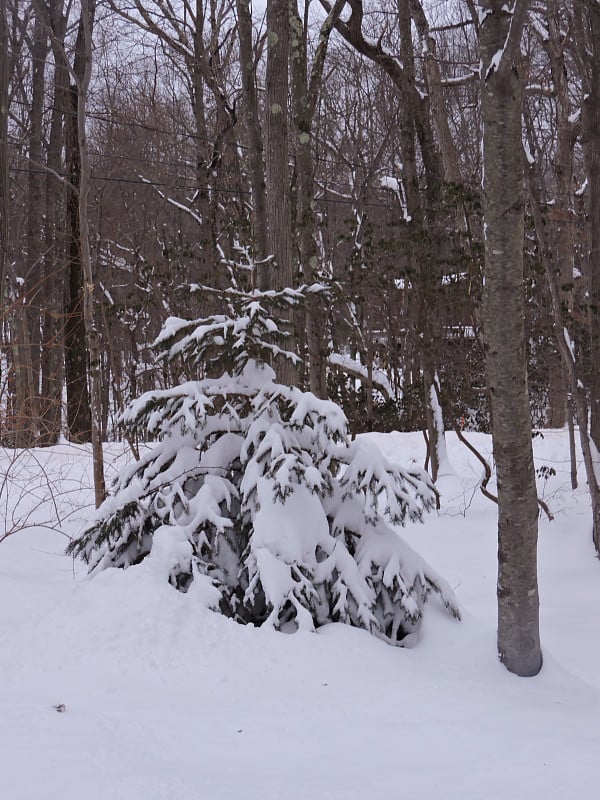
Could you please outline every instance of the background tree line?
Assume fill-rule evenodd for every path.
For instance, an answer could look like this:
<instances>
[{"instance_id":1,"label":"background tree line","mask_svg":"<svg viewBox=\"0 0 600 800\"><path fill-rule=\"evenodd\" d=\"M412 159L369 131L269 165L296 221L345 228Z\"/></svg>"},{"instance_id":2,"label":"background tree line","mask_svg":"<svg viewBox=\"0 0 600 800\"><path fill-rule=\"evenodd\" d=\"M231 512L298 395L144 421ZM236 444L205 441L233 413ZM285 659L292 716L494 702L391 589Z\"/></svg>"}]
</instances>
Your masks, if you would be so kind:
<instances>
[{"instance_id":1,"label":"background tree line","mask_svg":"<svg viewBox=\"0 0 600 800\"><path fill-rule=\"evenodd\" d=\"M268 2L264 17L245 0L65 2L61 0L1 1L0 132L2 288L1 439L17 446L54 444L62 430L75 442L92 437L92 350L85 331L85 291L93 295L92 328L98 336L98 428L102 438L116 436L116 419L132 395L176 379L172 367L155 363L150 347L166 315L200 316L211 304L184 289L189 283L264 288L322 282L331 287L328 302L314 298L288 321L306 365L291 380L342 403L354 430L395 428L426 431L435 478L442 446L438 404L446 427L488 430L490 415L481 321L483 250L479 7L474 3L369 2ZM600 439L598 365L598 252L600 233L598 158L600 100L598 4L589 0L529 2L520 53L523 149L527 194L524 238L527 352L532 419L535 426L591 422L590 464ZM77 120L85 116L85 160L89 161L87 221L81 219L82 142ZM89 227L91 281L86 280L81 221ZM93 68L89 88L84 87L87 36Z\"/></svg>"}]
</instances>

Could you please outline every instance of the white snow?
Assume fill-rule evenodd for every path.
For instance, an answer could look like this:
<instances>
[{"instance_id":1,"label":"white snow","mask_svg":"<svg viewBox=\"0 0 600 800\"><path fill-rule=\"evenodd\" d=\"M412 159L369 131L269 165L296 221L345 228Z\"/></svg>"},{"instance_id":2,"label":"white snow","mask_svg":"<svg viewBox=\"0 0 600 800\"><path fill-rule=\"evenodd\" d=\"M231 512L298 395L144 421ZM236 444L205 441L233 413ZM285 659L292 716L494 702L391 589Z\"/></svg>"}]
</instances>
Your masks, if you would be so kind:
<instances>
[{"instance_id":1,"label":"white snow","mask_svg":"<svg viewBox=\"0 0 600 800\"><path fill-rule=\"evenodd\" d=\"M531 152L528 141L523 136L523 146L525 155L527 162L530 166L535 164L535 159Z\"/></svg>"},{"instance_id":2,"label":"white snow","mask_svg":"<svg viewBox=\"0 0 600 800\"><path fill-rule=\"evenodd\" d=\"M439 379L437 373L434 379L435 383L430 386L429 395L430 404L432 412L434 425L437 432L436 452L438 463L438 473L440 477L452 472L452 468L448 457L442 408L439 403L435 384L439 385Z\"/></svg>"},{"instance_id":3,"label":"white snow","mask_svg":"<svg viewBox=\"0 0 600 800\"><path fill-rule=\"evenodd\" d=\"M368 368L357 360L349 357L340 353L332 353L327 356L329 364L337 366L343 370L347 370L351 374L358 375L366 382L368 379ZM372 371L371 379L374 386L381 391L385 398L394 401L396 399L394 391L384 370L374 367Z\"/></svg>"},{"instance_id":4,"label":"white snow","mask_svg":"<svg viewBox=\"0 0 600 800\"><path fill-rule=\"evenodd\" d=\"M496 507L478 492L481 466L451 433L446 436L454 474L440 478L441 512L403 530L403 538L451 584L464 611L460 624L432 603L427 606L420 642L413 648L392 648L363 631L340 625L289 635L241 626L207 609L210 588L195 580L188 595L177 592L166 583L163 566L186 545L159 535L156 554L126 571L108 570L90 579L62 553L67 539L58 532L34 527L0 541L0 770L3 795L11 800L240 800L360 800L383 797L418 797L422 800L504 800L508 797L553 800L589 795L595 785L600 744L600 566L592 547L590 509L581 468L581 490L570 491L567 431L546 431L534 441L536 464L553 466L557 473L539 484L556 520L540 519L539 568L544 669L538 678L522 679L509 675L497 661L495 646ZM11 451L0 451L0 480L16 466L0 497L8 521L21 518L29 524L48 523L57 511L62 532L72 534L91 516L91 462L85 448L65 445L13 458ZM361 436L363 442L379 446L388 462L424 461L424 445L421 433ZM110 472L127 457L121 445L106 447ZM466 434L488 459L492 449L488 435Z\"/></svg>"}]
</instances>

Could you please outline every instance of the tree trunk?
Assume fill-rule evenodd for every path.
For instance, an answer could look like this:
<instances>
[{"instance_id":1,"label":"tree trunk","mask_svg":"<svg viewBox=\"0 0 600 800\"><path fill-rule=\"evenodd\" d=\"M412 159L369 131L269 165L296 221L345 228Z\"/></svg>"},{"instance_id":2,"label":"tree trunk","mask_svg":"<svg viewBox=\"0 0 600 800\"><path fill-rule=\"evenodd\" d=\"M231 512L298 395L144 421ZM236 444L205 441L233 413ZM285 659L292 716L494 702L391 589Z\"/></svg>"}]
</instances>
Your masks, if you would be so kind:
<instances>
[{"instance_id":1,"label":"tree trunk","mask_svg":"<svg viewBox=\"0 0 600 800\"><path fill-rule=\"evenodd\" d=\"M65 371L67 402L67 424L70 440L77 442L89 442L91 438L91 415L87 376L87 359L84 316L84 295L78 189L81 182L81 158L79 150L77 123L78 100L77 89L73 84L68 91L68 100L65 111L65 137L66 169L69 182L66 201L68 249L68 283L67 316L65 328Z\"/></svg>"},{"instance_id":2,"label":"tree trunk","mask_svg":"<svg viewBox=\"0 0 600 800\"><path fill-rule=\"evenodd\" d=\"M204 39L205 16L204 12L204 0L195 0L195 21L193 37L193 58L186 59L192 92L192 102L195 126L196 164L196 176L197 186L195 194L195 205L200 221L197 243L198 247L197 270L194 279L202 284L216 287L220 285L217 254L214 214L215 197L209 190L212 176L209 167L209 138L206 117L205 90L206 58Z\"/></svg>"},{"instance_id":3,"label":"tree trunk","mask_svg":"<svg viewBox=\"0 0 600 800\"><path fill-rule=\"evenodd\" d=\"M288 132L288 91L289 85L288 70L289 48L289 0L268 0L267 6L266 124L267 142L266 162L267 208L269 224L269 248L274 258L273 271L273 282L276 289L294 286L292 246ZM294 384L297 379L293 365L286 360L278 366L279 377L283 383ZM292 343L288 340L287 349L293 349ZM290 322L288 329L292 334Z\"/></svg>"},{"instance_id":4,"label":"tree trunk","mask_svg":"<svg viewBox=\"0 0 600 800\"><path fill-rule=\"evenodd\" d=\"M537 580L537 520L538 512L532 446L525 343L523 269L524 208L521 123L522 83L518 67L520 41L527 3L516 0L512 14L503 0L483 0L480 39L482 74L483 157L484 163L485 281L483 312L485 350L493 419L492 434L497 473L499 510L498 533L498 650L500 658L509 671L521 676L535 676L543 666L539 635L539 602Z\"/></svg>"},{"instance_id":5,"label":"tree trunk","mask_svg":"<svg viewBox=\"0 0 600 800\"><path fill-rule=\"evenodd\" d=\"M47 164L49 171L46 177L46 211L44 233L45 250L43 268L43 277L46 297L43 308L41 369L42 397L40 408L40 446L50 446L56 444L61 433L62 413L62 394L64 374L64 353L65 265L64 236L61 224L65 197L64 184L55 176L62 171L63 123L68 73L63 60L55 58L53 104L47 152ZM53 27L57 31L62 24L58 21Z\"/></svg>"},{"instance_id":6,"label":"tree trunk","mask_svg":"<svg viewBox=\"0 0 600 800\"><path fill-rule=\"evenodd\" d=\"M274 285L279 289L294 285L292 252L288 136L288 95L289 13L287 0L267 0L267 72L266 79L267 155L266 162L267 184L267 206L269 223L269 247L275 260L274 271Z\"/></svg>"},{"instance_id":7,"label":"tree trunk","mask_svg":"<svg viewBox=\"0 0 600 800\"><path fill-rule=\"evenodd\" d=\"M90 182L90 172L86 134L86 121L85 117L87 97L90 82L92 65L92 34L95 16L96 0L82 0L75 73L77 81L77 130L81 169L78 197L78 209L80 228L80 244L81 260L84 283L83 304L85 338L89 352L89 360L91 395L91 428L95 501L97 507L104 501L106 494L101 433L102 394L101 389L101 357L98 332L94 318L93 295L94 288L89 240L89 228L88 205Z\"/></svg>"},{"instance_id":8,"label":"tree trunk","mask_svg":"<svg viewBox=\"0 0 600 800\"><path fill-rule=\"evenodd\" d=\"M449 122L449 115L444 98L439 60L435 37L431 34L428 21L421 0L409 0L411 16L417 30L422 50L424 73L432 120L440 150L443 166L445 180L450 182L459 183L461 179L458 153L451 134Z\"/></svg>"},{"instance_id":9,"label":"tree trunk","mask_svg":"<svg viewBox=\"0 0 600 800\"><path fill-rule=\"evenodd\" d=\"M589 187L588 206L590 237L589 265L587 278L589 299L587 304L588 310L590 338L590 425L591 435L597 450L600 450L600 370L598 366L600 362L600 5L596 2L588 2L591 51L591 76L589 92L583 104L583 120L582 139ZM600 544L600 532L595 537Z\"/></svg>"},{"instance_id":10,"label":"tree trunk","mask_svg":"<svg viewBox=\"0 0 600 800\"><path fill-rule=\"evenodd\" d=\"M305 7L305 16L302 22L296 0L291 1L292 42L291 53L291 62L296 163L296 225L300 262L305 282L311 284L318 280L319 253L316 240L317 224L314 209L314 171L312 130L316 105L321 87L323 70L330 34L345 4L345 0L337 0L321 27L316 51L309 78L308 71L308 7ZM309 390L322 399L327 397L326 364L327 341L325 329L322 322L325 315L322 301L318 296L309 295L306 300L306 339L309 361Z\"/></svg>"},{"instance_id":11,"label":"tree trunk","mask_svg":"<svg viewBox=\"0 0 600 800\"><path fill-rule=\"evenodd\" d=\"M263 147L260 126L259 107L255 79L255 69L252 42L252 21L250 0L236 0L242 83L242 113L246 137L254 218L254 231L256 254L258 263L255 284L261 290L267 290L270 286L270 270L267 258L269 253L267 221L265 171L263 160Z\"/></svg>"},{"instance_id":12,"label":"tree trunk","mask_svg":"<svg viewBox=\"0 0 600 800\"><path fill-rule=\"evenodd\" d=\"M9 205L8 156L8 83L9 79L8 70L8 33L6 0L0 0L0 325L3 321L4 310L6 270L8 261L8 227Z\"/></svg>"}]
</instances>

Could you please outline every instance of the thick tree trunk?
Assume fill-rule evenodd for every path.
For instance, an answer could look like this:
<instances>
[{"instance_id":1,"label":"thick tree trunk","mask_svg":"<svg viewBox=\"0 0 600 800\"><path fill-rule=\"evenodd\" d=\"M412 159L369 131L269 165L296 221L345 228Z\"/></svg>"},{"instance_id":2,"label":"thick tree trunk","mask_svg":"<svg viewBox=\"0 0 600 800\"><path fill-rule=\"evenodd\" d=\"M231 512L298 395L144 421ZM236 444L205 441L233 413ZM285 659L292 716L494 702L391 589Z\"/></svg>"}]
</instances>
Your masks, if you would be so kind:
<instances>
[{"instance_id":1,"label":"thick tree trunk","mask_svg":"<svg viewBox=\"0 0 600 800\"><path fill-rule=\"evenodd\" d=\"M524 204L521 123L522 81L518 70L519 44L527 3L517 1L511 14L503 0L485 0L482 4L480 39L482 66L482 112L484 127L483 149L484 169L485 277L483 314L486 360L493 418L493 442L497 473L499 510L498 536L498 649L500 658L508 670L522 676L531 676L538 673L542 665L539 631L539 602L537 580L537 498L533 459L525 345L523 267Z\"/></svg>"},{"instance_id":2,"label":"thick tree trunk","mask_svg":"<svg viewBox=\"0 0 600 800\"><path fill-rule=\"evenodd\" d=\"M319 253L316 240L317 226L314 208L314 171L312 130L316 105L322 82L322 75L330 34L345 4L345 0L337 0L320 29L317 48L309 78L308 69L308 8L305 7L304 22L301 18L296 0L291 0L291 17L292 31L291 62L296 163L296 226L300 262L305 282L311 284L318 280ZM327 341L325 328L322 323L324 312L322 301L318 296L308 295L306 302L306 339L309 361L309 385L311 392L324 399L327 395L326 366Z\"/></svg>"}]
</instances>

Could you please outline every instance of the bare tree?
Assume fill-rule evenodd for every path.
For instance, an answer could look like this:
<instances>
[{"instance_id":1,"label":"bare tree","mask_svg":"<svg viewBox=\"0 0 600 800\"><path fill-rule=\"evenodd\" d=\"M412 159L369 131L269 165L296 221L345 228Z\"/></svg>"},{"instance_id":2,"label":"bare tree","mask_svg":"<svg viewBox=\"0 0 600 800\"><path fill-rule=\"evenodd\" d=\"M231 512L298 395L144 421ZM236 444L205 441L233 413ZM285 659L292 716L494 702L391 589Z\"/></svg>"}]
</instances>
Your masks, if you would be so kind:
<instances>
[{"instance_id":1,"label":"bare tree","mask_svg":"<svg viewBox=\"0 0 600 800\"><path fill-rule=\"evenodd\" d=\"M308 64L309 33L308 26L309 3L305 3L303 18L296 2L291 3L291 22L292 28L291 65L296 166L296 227L300 265L306 282L312 283L318 279L319 253L317 242L317 224L314 200L315 193L313 152L315 147L313 133L315 112L323 80L323 75L330 36L334 25L346 4L346 0L337 0L320 27L317 46L312 64ZM327 397L326 368L326 330L322 323L323 313L322 304L316 296L310 294L306 303L306 339L309 358L309 389L319 397Z\"/></svg>"},{"instance_id":2,"label":"bare tree","mask_svg":"<svg viewBox=\"0 0 600 800\"><path fill-rule=\"evenodd\" d=\"M289 0L268 0L267 9L266 125L266 148L267 207L269 222L269 249L275 260L273 279L274 285L279 289L293 285L293 269L291 227L290 182L289 178L288 105L289 79L288 67L290 48Z\"/></svg>"},{"instance_id":3,"label":"bare tree","mask_svg":"<svg viewBox=\"0 0 600 800\"><path fill-rule=\"evenodd\" d=\"M236 0L238 34L240 50L240 68L242 80L242 115L245 129L253 206L255 246L259 264L255 280L257 287L264 291L270 288L266 187L265 170L263 158L263 145L260 121L258 96L256 84L256 67L252 37L253 31L250 0Z\"/></svg>"},{"instance_id":4,"label":"bare tree","mask_svg":"<svg viewBox=\"0 0 600 800\"><path fill-rule=\"evenodd\" d=\"M595 0L590 0L586 3L589 22L589 67L590 71L589 90L583 104L583 131L582 141L585 156L587 177L589 184L589 197L588 208L590 232L590 252L589 256L588 283L589 300L588 307L590 334L590 362L595 365L600 357L600 110L600 3ZM600 370L594 368L592 372L590 389L591 399L591 434L596 447L600 450ZM600 530L594 537L600 552Z\"/></svg>"},{"instance_id":5,"label":"bare tree","mask_svg":"<svg viewBox=\"0 0 600 800\"><path fill-rule=\"evenodd\" d=\"M92 71L92 37L96 8L96 0L81 0L81 13L78 30L75 61L72 75L76 83L77 99L77 138L80 161L80 178L78 188L78 206L81 262L84 282L83 291L83 311L86 343L89 353L89 372L91 392L91 426L95 498L96 506L100 505L105 498L106 494L101 433L101 364L98 331L95 324L94 305L94 280L90 250L90 237L88 207L90 184L90 171L86 129L86 106Z\"/></svg>"},{"instance_id":6,"label":"bare tree","mask_svg":"<svg viewBox=\"0 0 600 800\"><path fill-rule=\"evenodd\" d=\"M294 285L291 202L290 197L288 96L289 88L290 26L289 0L267 0L266 120L266 167L267 211L269 223L268 240L269 250L274 260L272 275L273 287L280 289ZM296 383L295 368L285 359L278 369L283 382Z\"/></svg>"}]
</instances>

